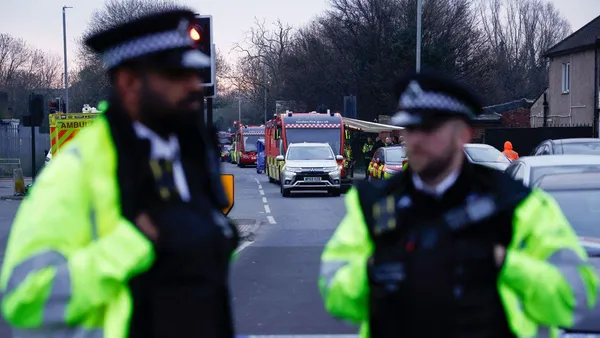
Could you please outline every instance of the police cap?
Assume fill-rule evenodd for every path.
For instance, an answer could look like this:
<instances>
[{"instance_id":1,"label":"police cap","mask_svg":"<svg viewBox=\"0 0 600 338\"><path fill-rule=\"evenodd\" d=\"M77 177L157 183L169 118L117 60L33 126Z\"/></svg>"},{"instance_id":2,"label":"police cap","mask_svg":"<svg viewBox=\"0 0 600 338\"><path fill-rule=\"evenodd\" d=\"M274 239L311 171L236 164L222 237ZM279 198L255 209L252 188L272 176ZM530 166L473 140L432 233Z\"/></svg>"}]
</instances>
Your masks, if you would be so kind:
<instances>
[{"instance_id":1,"label":"police cap","mask_svg":"<svg viewBox=\"0 0 600 338\"><path fill-rule=\"evenodd\" d=\"M113 69L126 64L141 63L161 69L199 69L208 67L212 64L210 58L199 50L193 48L194 42L189 33L196 15L191 11L180 9L150 14L113 27L87 38L84 43L98 54L108 69Z\"/></svg>"},{"instance_id":2,"label":"police cap","mask_svg":"<svg viewBox=\"0 0 600 338\"><path fill-rule=\"evenodd\" d=\"M483 108L481 103L477 96L457 81L432 73L411 73L398 81L395 86L395 96L398 100L398 112L390 119L393 125L405 127L421 127L434 126L441 122L454 117L462 118L469 122L482 112Z\"/></svg>"}]
</instances>

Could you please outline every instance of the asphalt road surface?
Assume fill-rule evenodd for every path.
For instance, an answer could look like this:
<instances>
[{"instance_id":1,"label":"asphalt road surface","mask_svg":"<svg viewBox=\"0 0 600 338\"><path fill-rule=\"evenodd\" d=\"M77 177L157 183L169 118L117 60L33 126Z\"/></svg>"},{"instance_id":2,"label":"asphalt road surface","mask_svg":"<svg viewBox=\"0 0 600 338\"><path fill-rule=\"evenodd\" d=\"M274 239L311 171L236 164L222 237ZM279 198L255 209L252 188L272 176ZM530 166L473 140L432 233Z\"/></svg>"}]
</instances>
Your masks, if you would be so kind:
<instances>
[{"instance_id":1,"label":"asphalt road surface","mask_svg":"<svg viewBox=\"0 0 600 338\"><path fill-rule=\"evenodd\" d=\"M224 163L224 172L235 174L235 204L229 216L243 221L254 220L260 225L254 235L240 245L238 258L234 263L232 274L232 287L237 332L240 337L254 337L337 338L356 337L357 328L331 318L324 310L317 286L320 256L324 245L345 213L343 197L331 197L317 193L301 193L290 198L281 197L278 185L269 183L265 175L257 174L255 168L239 168L235 165ZM0 259L4 256L6 241L19 201L0 201ZM0 338L11 337L9 327L0 319Z\"/></svg>"},{"instance_id":2,"label":"asphalt road surface","mask_svg":"<svg viewBox=\"0 0 600 338\"><path fill-rule=\"evenodd\" d=\"M358 329L350 325L331 318L324 310L317 286L320 258L323 248L344 215L345 209L343 197L330 197L322 193L298 193L289 198L283 198L279 191L279 186L268 182L267 176L257 174L255 168L246 168L242 169L230 164L225 164L225 171L235 175L236 200L231 216L235 218L256 217L262 221L253 241L243 245L238 259L234 264L232 274L232 284L237 332L241 335L254 336L299 337L354 337Z\"/></svg>"}]
</instances>

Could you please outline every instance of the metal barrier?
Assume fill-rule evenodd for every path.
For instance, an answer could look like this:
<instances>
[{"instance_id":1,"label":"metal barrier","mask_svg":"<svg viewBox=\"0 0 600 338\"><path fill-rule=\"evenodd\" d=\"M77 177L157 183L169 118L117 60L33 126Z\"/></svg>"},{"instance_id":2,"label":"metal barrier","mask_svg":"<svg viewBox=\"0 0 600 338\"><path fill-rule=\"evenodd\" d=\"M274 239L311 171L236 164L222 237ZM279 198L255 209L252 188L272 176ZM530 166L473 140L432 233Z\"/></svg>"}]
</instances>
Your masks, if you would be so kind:
<instances>
[{"instance_id":1,"label":"metal barrier","mask_svg":"<svg viewBox=\"0 0 600 338\"><path fill-rule=\"evenodd\" d=\"M21 160L18 158L0 158L0 178L11 178L13 177L14 169L21 169Z\"/></svg>"}]
</instances>

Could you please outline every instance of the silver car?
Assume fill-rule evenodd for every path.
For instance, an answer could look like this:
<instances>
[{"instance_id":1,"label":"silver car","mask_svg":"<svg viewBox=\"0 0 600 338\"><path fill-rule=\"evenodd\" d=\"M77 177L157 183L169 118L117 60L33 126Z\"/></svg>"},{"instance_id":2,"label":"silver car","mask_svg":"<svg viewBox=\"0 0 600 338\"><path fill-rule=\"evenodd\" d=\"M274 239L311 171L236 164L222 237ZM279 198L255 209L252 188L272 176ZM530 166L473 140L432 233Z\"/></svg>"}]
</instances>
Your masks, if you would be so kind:
<instances>
[{"instance_id":1,"label":"silver car","mask_svg":"<svg viewBox=\"0 0 600 338\"><path fill-rule=\"evenodd\" d=\"M276 161L285 161L281 174L280 181L280 188L282 196L288 197L293 190L324 190L333 196L339 196L341 193L341 174L342 166L337 163L344 158L340 155L335 155L331 147L326 143L294 143L289 145L288 149L285 156L280 155L276 157Z\"/></svg>"},{"instance_id":2,"label":"silver car","mask_svg":"<svg viewBox=\"0 0 600 338\"><path fill-rule=\"evenodd\" d=\"M574 173L600 170L600 156L594 155L547 155L543 156L536 156L522 157L512 162L505 171L508 175L515 179L522 181L524 185L531 186L544 175L563 173Z\"/></svg>"},{"instance_id":3,"label":"silver car","mask_svg":"<svg viewBox=\"0 0 600 338\"><path fill-rule=\"evenodd\" d=\"M600 273L600 227L597 226L600 217L600 171L590 171L588 172L549 174L544 176L536 181L534 185L548 192L558 203L586 251L597 272ZM586 313L579 313L574 317L579 319L562 337L600 337L600 303L597 303L593 311Z\"/></svg>"},{"instance_id":4,"label":"silver car","mask_svg":"<svg viewBox=\"0 0 600 338\"><path fill-rule=\"evenodd\" d=\"M508 158L497 149L492 146L486 144L482 144L468 143L470 144L465 144L463 148L468 160L472 163L483 165L489 167L503 171L508 167L511 162Z\"/></svg>"}]
</instances>

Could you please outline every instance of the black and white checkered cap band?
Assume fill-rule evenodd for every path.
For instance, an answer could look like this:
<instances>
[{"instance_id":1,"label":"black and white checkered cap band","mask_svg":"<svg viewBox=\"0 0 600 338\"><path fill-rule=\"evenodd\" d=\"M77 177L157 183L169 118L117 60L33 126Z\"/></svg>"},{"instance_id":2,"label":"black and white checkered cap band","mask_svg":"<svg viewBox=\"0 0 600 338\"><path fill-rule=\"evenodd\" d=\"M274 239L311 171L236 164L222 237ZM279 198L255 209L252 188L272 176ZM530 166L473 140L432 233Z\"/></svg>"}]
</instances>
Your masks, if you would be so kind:
<instances>
[{"instance_id":1,"label":"black and white checkered cap band","mask_svg":"<svg viewBox=\"0 0 600 338\"><path fill-rule=\"evenodd\" d=\"M171 49L192 46L193 40L179 30L173 30L144 36L137 39L131 40L116 46L102 53L101 57L106 67L111 68L117 66L125 61L143 56L144 55Z\"/></svg>"},{"instance_id":2,"label":"black and white checkered cap band","mask_svg":"<svg viewBox=\"0 0 600 338\"><path fill-rule=\"evenodd\" d=\"M404 110L412 110L416 109L425 110L440 110L453 112L462 114L471 115L473 112L469 107L459 100L453 97L444 94L432 92L422 92L415 96L402 96L398 105Z\"/></svg>"},{"instance_id":3,"label":"black and white checkered cap band","mask_svg":"<svg viewBox=\"0 0 600 338\"><path fill-rule=\"evenodd\" d=\"M451 96L442 93L432 92L426 92L422 90L416 81L413 81L408 87L406 91L401 96L399 102L399 106L402 110L396 113L392 118L390 122L395 125L401 125L418 124L422 122L422 117L418 114L411 114L410 111L415 110L432 110L445 111L470 116L474 113L468 106L459 100Z\"/></svg>"}]
</instances>

